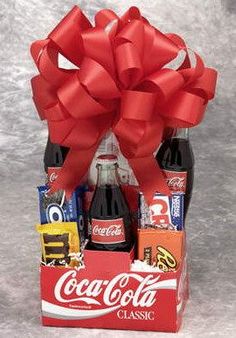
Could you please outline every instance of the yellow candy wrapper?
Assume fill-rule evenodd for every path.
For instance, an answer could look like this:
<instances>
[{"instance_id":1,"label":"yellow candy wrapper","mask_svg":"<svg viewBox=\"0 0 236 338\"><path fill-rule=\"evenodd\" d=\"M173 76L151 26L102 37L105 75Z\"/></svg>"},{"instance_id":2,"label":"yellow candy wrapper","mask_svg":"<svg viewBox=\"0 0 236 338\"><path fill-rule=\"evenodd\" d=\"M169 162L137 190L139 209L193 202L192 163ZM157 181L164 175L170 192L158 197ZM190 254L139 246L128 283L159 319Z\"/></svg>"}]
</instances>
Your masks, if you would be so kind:
<instances>
[{"instance_id":1,"label":"yellow candy wrapper","mask_svg":"<svg viewBox=\"0 0 236 338\"><path fill-rule=\"evenodd\" d=\"M67 266L74 267L79 265L79 262L75 259L79 252L80 248L80 243L78 231L77 224L76 222L59 222L57 223L39 224L35 226L37 230L40 234L40 238L42 250L42 257L43 263L48 265Z\"/></svg>"}]
</instances>

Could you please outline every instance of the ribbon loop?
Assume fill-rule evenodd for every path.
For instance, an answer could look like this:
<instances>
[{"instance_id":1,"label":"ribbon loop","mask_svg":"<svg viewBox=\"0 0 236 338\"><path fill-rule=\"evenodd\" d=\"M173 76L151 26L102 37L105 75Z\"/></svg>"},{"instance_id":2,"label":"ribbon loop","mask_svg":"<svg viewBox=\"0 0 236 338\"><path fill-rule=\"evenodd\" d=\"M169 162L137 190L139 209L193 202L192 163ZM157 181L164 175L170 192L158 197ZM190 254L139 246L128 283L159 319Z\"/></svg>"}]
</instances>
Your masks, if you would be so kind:
<instances>
[{"instance_id":1,"label":"ribbon loop","mask_svg":"<svg viewBox=\"0 0 236 338\"><path fill-rule=\"evenodd\" d=\"M205 109L204 100L200 97L185 91L181 91L174 96L168 103L168 105L164 108L162 108L161 115L166 121L167 126L175 128L189 128L198 125L202 120Z\"/></svg>"},{"instance_id":2,"label":"ribbon loop","mask_svg":"<svg viewBox=\"0 0 236 338\"><path fill-rule=\"evenodd\" d=\"M95 28L84 31L82 34L82 39L84 47L85 55L90 58L93 59L99 63L109 72L114 76L114 61L112 49L111 42L108 36L104 30L99 28Z\"/></svg>"},{"instance_id":3,"label":"ribbon loop","mask_svg":"<svg viewBox=\"0 0 236 338\"><path fill-rule=\"evenodd\" d=\"M91 97L81 84L78 77L78 74L76 74L68 80L57 92L59 100L66 109L70 115L77 119L80 118L90 118L102 114L107 113L107 110L100 104L96 100Z\"/></svg>"},{"instance_id":4,"label":"ribbon loop","mask_svg":"<svg viewBox=\"0 0 236 338\"><path fill-rule=\"evenodd\" d=\"M45 46L47 46L50 40L48 39L44 39L46 40L38 40L33 43L32 44L30 50L31 54L36 65L37 67L38 65L39 57L40 57L43 50Z\"/></svg>"},{"instance_id":5,"label":"ribbon loop","mask_svg":"<svg viewBox=\"0 0 236 338\"><path fill-rule=\"evenodd\" d=\"M189 90L190 92L200 96L204 98L206 104L208 100L210 100L214 98L214 96L216 87L217 73L214 69L210 68L205 68L203 75L196 80Z\"/></svg>"},{"instance_id":6,"label":"ribbon loop","mask_svg":"<svg viewBox=\"0 0 236 338\"><path fill-rule=\"evenodd\" d=\"M72 9L61 21L53 30L49 35L48 38L53 41L63 55L67 58L73 63L79 67L80 64L83 58L83 54L84 54L82 42L80 34L84 31L92 27L91 23L77 6L74 6Z\"/></svg>"},{"instance_id":7,"label":"ribbon loop","mask_svg":"<svg viewBox=\"0 0 236 338\"><path fill-rule=\"evenodd\" d=\"M119 76L119 79L124 87L124 88L128 88L136 86L141 78L142 78L142 67L140 59L137 51L134 45L128 42L117 47L115 51L116 60L117 68ZM126 55L125 59L124 55Z\"/></svg>"},{"instance_id":8,"label":"ribbon loop","mask_svg":"<svg viewBox=\"0 0 236 338\"><path fill-rule=\"evenodd\" d=\"M164 65L172 60L177 56L180 49L174 42L162 33L156 29L150 26L145 25L145 50L150 52L144 54L144 63L146 70L145 74L150 74L158 70L164 66Z\"/></svg>"},{"instance_id":9,"label":"ribbon loop","mask_svg":"<svg viewBox=\"0 0 236 338\"><path fill-rule=\"evenodd\" d=\"M96 27L104 28L113 21L118 20L119 20L119 18L112 10L104 9L102 10L100 10L95 16L95 21Z\"/></svg>"},{"instance_id":10,"label":"ribbon loop","mask_svg":"<svg viewBox=\"0 0 236 338\"><path fill-rule=\"evenodd\" d=\"M132 91L127 90L122 92L121 101L121 117L125 119L129 119L145 121L150 121L155 107L156 99L156 95L153 93L133 91Z\"/></svg>"},{"instance_id":11,"label":"ribbon loop","mask_svg":"<svg viewBox=\"0 0 236 338\"><path fill-rule=\"evenodd\" d=\"M183 87L185 83L184 80L183 76L178 72L170 69L162 69L152 74L144 80L140 87L150 92L152 92L157 93L158 101L162 104L166 102L179 90Z\"/></svg>"},{"instance_id":12,"label":"ribbon loop","mask_svg":"<svg viewBox=\"0 0 236 338\"><path fill-rule=\"evenodd\" d=\"M108 97L112 98L116 98L120 97L120 92L110 74L100 64L93 60L89 58L84 58L79 74L79 78L81 82L92 96L103 99L107 99ZM99 86L97 85L99 82Z\"/></svg>"},{"instance_id":13,"label":"ribbon loop","mask_svg":"<svg viewBox=\"0 0 236 338\"><path fill-rule=\"evenodd\" d=\"M141 60L142 60L143 56L144 34L144 25L139 22L141 21L137 20L133 20L120 31L117 35L115 39L115 45L119 45L125 42L129 42L133 44L138 52L138 54Z\"/></svg>"},{"instance_id":14,"label":"ribbon loop","mask_svg":"<svg viewBox=\"0 0 236 338\"><path fill-rule=\"evenodd\" d=\"M139 8L135 7L137 6L133 6L129 8L125 14L121 17L121 21L123 21L125 23L132 21L130 20L136 20L134 19L140 20L141 18L141 14Z\"/></svg>"}]
</instances>

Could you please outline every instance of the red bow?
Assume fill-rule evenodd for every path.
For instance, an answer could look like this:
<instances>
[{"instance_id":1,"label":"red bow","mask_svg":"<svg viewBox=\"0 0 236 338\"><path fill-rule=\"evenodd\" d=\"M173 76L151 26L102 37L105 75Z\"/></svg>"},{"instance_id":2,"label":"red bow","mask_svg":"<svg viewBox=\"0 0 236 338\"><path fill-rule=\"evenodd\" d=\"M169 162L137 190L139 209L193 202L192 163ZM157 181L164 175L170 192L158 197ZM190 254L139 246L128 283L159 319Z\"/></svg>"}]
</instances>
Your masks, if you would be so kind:
<instances>
[{"instance_id":1,"label":"red bow","mask_svg":"<svg viewBox=\"0 0 236 338\"><path fill-rule=\"evenodd\" d=\"M216 70L205 67L200 57L194 52L195 66L191 66L188 50L183 40L175 34L164 34L149 24L136 7L131 7L121 18L109 10L102 10L95 15L95 28L76 5L49 35L47 39L33 42L31 52L40 74L32 79L33 98L41 119L47 119L51 142L71 148L61 171L51 190L65 189L68 197L72 193L87 171L99 144L107 131L112 130L118 139L121 151L128 161L148 202L156 191L169 194L168 188L153 154L161 141L164 127L193 127L201 122L208 100L213 98L216 84ZM185 51L186 55L182 65L176 70L163 67L178 56L179 51ZM58 67L58 56L59 52L80 69L66 70Z\"/></svg>"}]
</instances>

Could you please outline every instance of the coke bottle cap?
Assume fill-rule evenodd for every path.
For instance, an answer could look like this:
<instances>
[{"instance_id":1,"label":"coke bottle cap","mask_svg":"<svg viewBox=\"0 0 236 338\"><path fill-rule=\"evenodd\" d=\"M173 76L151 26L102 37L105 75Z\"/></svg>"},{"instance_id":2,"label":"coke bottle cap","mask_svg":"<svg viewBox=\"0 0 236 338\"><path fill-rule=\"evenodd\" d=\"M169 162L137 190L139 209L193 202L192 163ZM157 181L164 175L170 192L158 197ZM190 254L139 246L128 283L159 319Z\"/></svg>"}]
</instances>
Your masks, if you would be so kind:
<instances>
[{"instance_id":1,"label":"coke bottle cap","mask_svg":"<svg viewBox=\"0 0 236 338\"><path fill-rule=\"evenodd\" d=\"M101 155L97 157L97 164L116 164L117 162L117 156L112 154L103 154L105 155Z\"/></svg>"}]
</instances>

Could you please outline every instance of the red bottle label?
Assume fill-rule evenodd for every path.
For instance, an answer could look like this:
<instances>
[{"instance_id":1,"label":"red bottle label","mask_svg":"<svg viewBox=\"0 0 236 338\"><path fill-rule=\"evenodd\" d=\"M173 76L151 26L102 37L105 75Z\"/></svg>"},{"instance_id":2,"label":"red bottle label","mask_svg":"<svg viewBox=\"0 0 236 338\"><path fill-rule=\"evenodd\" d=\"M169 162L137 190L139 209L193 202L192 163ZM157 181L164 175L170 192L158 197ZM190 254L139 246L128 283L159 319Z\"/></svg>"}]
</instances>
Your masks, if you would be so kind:
<instances>
[{"instance_id":1,"label":"red bottle label","mask_svg":"<svg viewBox=\"0 0 236 338\"><path fill-rule=\"evenodd\" d=\"M118 218L120 219L106 220L92 219L91 226L91 240L93 243L104 244L113 244L125 242L125 234L124 223L122 218Z\"/></svg>"},{"instance_id":2,"label":"red bottle label","mask_svg":"<svg viewBox=\"0 0 236 338\"><path fill-rule=\"evenodd\" d=\"M61 169L61 167L48 167L47 178L47 183L50 188L51 186L56 179L57 179L59 172Z\"/></svg>"},{"instance_id":3,"label":"red bottle label","mask_svg":"<svg viewBox=\"0 0 236 338\"><path fill-rule=\"evenodd\" d=\"M185 194L186 190L187 172L180 172L174 171L162 170L163 174L166 179L167 184L171 191L172 192L177 193L181 192Z\"/></svg>"}]
</instances>

